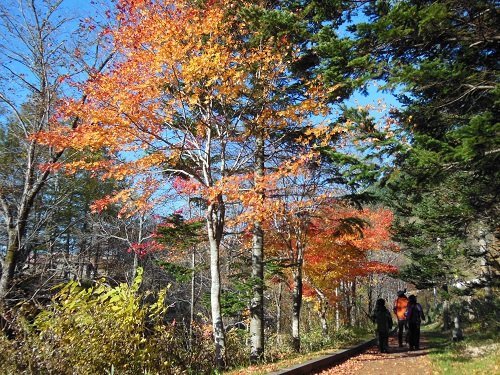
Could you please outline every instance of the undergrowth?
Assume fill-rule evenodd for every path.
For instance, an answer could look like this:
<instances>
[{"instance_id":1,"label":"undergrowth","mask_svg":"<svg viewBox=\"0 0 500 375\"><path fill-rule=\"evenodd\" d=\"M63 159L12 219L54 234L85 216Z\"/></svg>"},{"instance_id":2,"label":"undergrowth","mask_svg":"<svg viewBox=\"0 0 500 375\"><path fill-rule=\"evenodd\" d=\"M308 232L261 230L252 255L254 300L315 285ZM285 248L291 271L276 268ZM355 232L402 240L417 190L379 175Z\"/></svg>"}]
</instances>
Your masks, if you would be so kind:
<instances>
[{"instance_id":1,"label":"undergrowth","mask_svg":"<svg viewBox=\"0 0 500 375\"><path fill-rule=\"evenodd\" d=\"M453 342L451 338L451 333L441 331L435 326L433 330L429 330L426 334L430 342L430 356L435 372L446 375L485 374L500 374L500 336L497 329L486 329L479 324L468 326L464 331L464 340L457 342Z\"/></svg>"}]
</instances>

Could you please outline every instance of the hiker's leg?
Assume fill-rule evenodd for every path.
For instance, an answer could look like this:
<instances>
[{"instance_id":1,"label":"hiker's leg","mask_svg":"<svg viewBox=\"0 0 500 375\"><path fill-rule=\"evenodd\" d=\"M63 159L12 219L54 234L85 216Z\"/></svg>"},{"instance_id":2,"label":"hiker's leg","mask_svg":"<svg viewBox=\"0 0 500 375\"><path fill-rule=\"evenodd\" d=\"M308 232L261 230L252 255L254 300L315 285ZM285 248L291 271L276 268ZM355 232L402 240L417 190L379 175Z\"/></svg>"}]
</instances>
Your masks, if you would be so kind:
<instances>
[{"instance_id":1,"label":"hiker's leg","mask_svg":"<svg viewBox=\"0 0 500 375\"><path fill-rule=\"evenodd\" d=\"M403 336L405 321L403 320L398 320L398 341L400 348L403 344Z\"/></svg>"},{"instance_id":2,"label":"hiker's leg","mask_svg":"<svg viewBox=\"0 0 500 375\"><path fill-rule=\"evenodd\" d=\"M415 349L419 349L420 339L420 325L416 325L415 330Z\"/></svg>"},{"instance_id":3,"label":"hiker's leg","mask_svg":"<svg viewBox=\"0 0 500 375\"><path fill-rule=\"evenodd\" d=\"M384 333L379 331L378 334L378 342L379 352L383 353L385 350L385 337Z\"/></svg>"},{"instance_id":4,"label":"hiker's leg","mask_svg":"<svg viewBox=\"0 0 500 375\"><path fill-rule=\"evenodd\" d=\"M388 333L386 332L379 332L379 348L381 353L383 353L387 352L388 346Z\"/></svg>"},{"instance_id":5,"label":"hiker's leg","mask_svg":"<svg viewBox=\"0 0 500 375\"><path fill-rule=\"evenodd\" d=\"M415 349L418 344L417 338L417 334L416 329L417 329L417 325L413 323L409 323L409 343L410 349Z\"/></svg>"}]
</instances>

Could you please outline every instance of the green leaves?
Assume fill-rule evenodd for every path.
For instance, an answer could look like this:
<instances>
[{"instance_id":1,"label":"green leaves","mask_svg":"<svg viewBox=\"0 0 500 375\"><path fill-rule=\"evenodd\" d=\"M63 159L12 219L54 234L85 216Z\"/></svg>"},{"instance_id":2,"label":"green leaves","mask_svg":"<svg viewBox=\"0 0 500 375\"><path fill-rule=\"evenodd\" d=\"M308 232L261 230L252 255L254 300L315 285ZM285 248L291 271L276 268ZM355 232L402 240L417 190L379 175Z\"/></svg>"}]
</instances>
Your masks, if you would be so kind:
<instances>
[{"instance_id":1,"label":"green leaves","mask_svg":"<svg viewBox=\"0 0 500 375\"><path fill-rule=\"evenodd\" d=\"M158 242L169 246L173 246L182 249L186 249L199 243L204 237L203 229L206 224L201 220L191 221L187 222L182 215L175 213L164 219L163 223L158 226L156 238Z\"/></svg>"},{"instance_id":2,"label":"green leaves","mask_svg":"<svg viewBox=\"0 0 500 375\"><path fill-rule=\"evenodd\" d=\"M95 374L112 365L120 373L126 374L141 373L149 368L156 367L151 362L154 358L155 354L149 340L156 340L168 331L162 322L166 312L166 289L159 292L155 302L146 305L139 290L142 281L143 269L138 267L134 283L130 286L124 283L112 288L102 280L92 287L84 288L76 281L68 282L55 296L51 307L38 315L34 322L34 326L40 333L40 337L45 344L44 348L50 352L52 347L56 347L60 363L58 373L65 373L69 367L79 374Z\"/></svg>"},{"instance_id":3,"label":"green leaves","mask_svg":"<svg viewBox=\"0 0 500 375\"><path fill-rule=\"evenodd\" d=\"M180 283L184 283L190 280L195 270L184 266L173 263L159 260L157 263L161 268L168 272L174 277L176 281Z\"/></svg>"},{"instance_id":4,"label":"green leaves","mask_svg":"<svg viewBox=\"0 0 500 375\"><path fill-rule=\"evenodd\" d=\"M381 184L387 190L382 194L390 205L396 209L401 217L395 227L397 239L406 245L411 263L402 274L409 279L415 279L422 288L431 283L442 283L451 275L462 275L468 272L479 272L465 250L472 245L470 228L475 225L484 225L492 231L498 226L497 211L498 201L491 192L499 190L498 161L498 123L494 120L498 111L498 77L493 59L497 47L492 37L497 24L495 2L487 0L474 2L455 1L420 1L406 0L391 4L387 2L371 2L364 10L370 21L354 27L357 36L356 51L361 56L369 55L368 61L375 61L383 67L383 74L374 66L366 65L373 77L385 78L385 89L395 90L403 105L402 109L394 114L401 131L409 135L410 144L407 150L397 150L394 170ZM441 239L440 258L436 256L437 238Z\"/></svg>"}]
</instances>

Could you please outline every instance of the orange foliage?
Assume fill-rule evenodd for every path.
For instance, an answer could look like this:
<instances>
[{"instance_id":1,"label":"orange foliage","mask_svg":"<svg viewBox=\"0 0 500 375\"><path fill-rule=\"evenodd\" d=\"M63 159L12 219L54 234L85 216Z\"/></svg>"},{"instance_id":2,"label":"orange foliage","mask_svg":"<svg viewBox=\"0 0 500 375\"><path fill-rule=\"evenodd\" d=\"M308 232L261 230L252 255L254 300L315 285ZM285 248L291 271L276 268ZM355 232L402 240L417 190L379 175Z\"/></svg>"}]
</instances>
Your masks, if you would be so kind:
<instances>
[{"instance_id":1,"label":"orange foliage","mask_svg":"<svg viewBox=\"0 0 500 375\"><path fill-rule=\"evenodd\" d=\"M348 280L361 276L366 276L373 273L387 273L396 272L397 268L391 265L369 260L370 251L398 251L398 247L390 238L390 228L393 218L392 212L386 209L368 209L358 210L333 204L323 207L316 218L312 220L310 228L310 237L306 254L304 268L309 280L315 287L320 289L326 294L331 296L336 285L342 280ZM349 220L355 227L350 230L345 225ZM367 224L356 226L360 219Z\"/></svg>"},{"instance_id":2,"label":"orange foliage","mask_svg":"<svg viewBox=\"0 0 500 375\"><path fill-rule=\"evenodd\" d=\"M116 59L107 71L92 74L87 81L80 85L86 99L84 103L69 99L61 100L57 115L52 118L50 131L38 134L37 140L61 150L66 148L93 153L102 151L107 156L101 160L83 156L78 160L68 162L64 167L69 174L79 169L86 169L104 178L125 179L143 184L136 194L153 194L146 186L164 186L166 176L181 176L186 182L182 193L201 193L210 201L222 194L260 210L258 199L250 193L239 194L242 184L253 180L253 174L241 175L242 160L248 160L246 143L257 128L266 135L295 123L314 128L309 118L328 113L323 99L329 93L316 82L305 83L307 89L304 97L277 108L275 98L286 95L282 88L286 86L288 64L299 54L285 38L264 40L255 46L246 42L252 36L257 36L235 14L232 8L245 6L245 2L228 0L212 0L209 7L195 6L190 0L118 0L118 27L106 31L113 41ZM304 156L278 167L278 174L293 174L309 156ZM106 203L121 200L123 196L96 203L97 210ZM267 177L262 182L267 188L274 183L272 177ZM70 128L67 124L78 117L78 127ZM140 205L148 199L134 199L134 205Z\"/></svg>"}]
</instances>

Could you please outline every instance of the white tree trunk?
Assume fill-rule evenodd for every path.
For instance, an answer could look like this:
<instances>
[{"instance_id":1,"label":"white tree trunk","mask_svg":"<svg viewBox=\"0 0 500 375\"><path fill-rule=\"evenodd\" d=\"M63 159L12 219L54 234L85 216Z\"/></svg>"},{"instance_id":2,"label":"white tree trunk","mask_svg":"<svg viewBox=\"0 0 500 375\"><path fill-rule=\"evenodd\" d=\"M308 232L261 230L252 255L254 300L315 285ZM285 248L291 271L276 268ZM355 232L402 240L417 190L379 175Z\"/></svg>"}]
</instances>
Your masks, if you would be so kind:
<instances>
[{"instance_id":1,"label":"white tree trunk","mask_svg":"<svg viewBox=\"0 0 500 375\"><path fill-rule=\"evenodd\" d=\"M264 255L264 234L261 221L254 221L253 235L252 258L252 284L253 294L250 307L250 313L251 317L250 326L250 363L258 363L263 359L264 349ZM256 185L264 175L264 141L262 136L258 135L256 139L254 178ZM259 191L262 200L265 192Z\"/></svg>"},{"instance_id":2,"label":"white tree trunk","mask_svg":"<svg viewBox=\"0 0 500 375\"><path fill-rule=\"evenodd\" d=\"M336 303L335 308L335 328L337 332L340 328L340 307L339 292L339 288L338 285L335 289Z\"/></svg>"},{"instance_id":3,"label":"white tree trunk","mask_svg":"<svg viewBox=\"0 0 500 375\"><path fill-rule=\"evenodd\" d=\"M206 216L209 243L210 259L211 289L211 307L213 334L215 347L215 363L218 369L224 369L226 366L226 351L224 327L222 316L220 300L221 292L220 259L219 260L220 240L221 233L219 231L220 227L217 218L215 203L211 203L208 207Z\"/></svg>"},{"instance_id":4,"label":"white tree trunk","mask_svg":"<svg viewBox=\"0 0 500 375\"><path fill-rule=\"evenodd\" d=\"M300 315L302 303L302 264L299 264L294 271L293 277L294 281L293 293L292 310L292 336L293 348L296 352L300 352Z\"/></svg>"}]
</instances>

